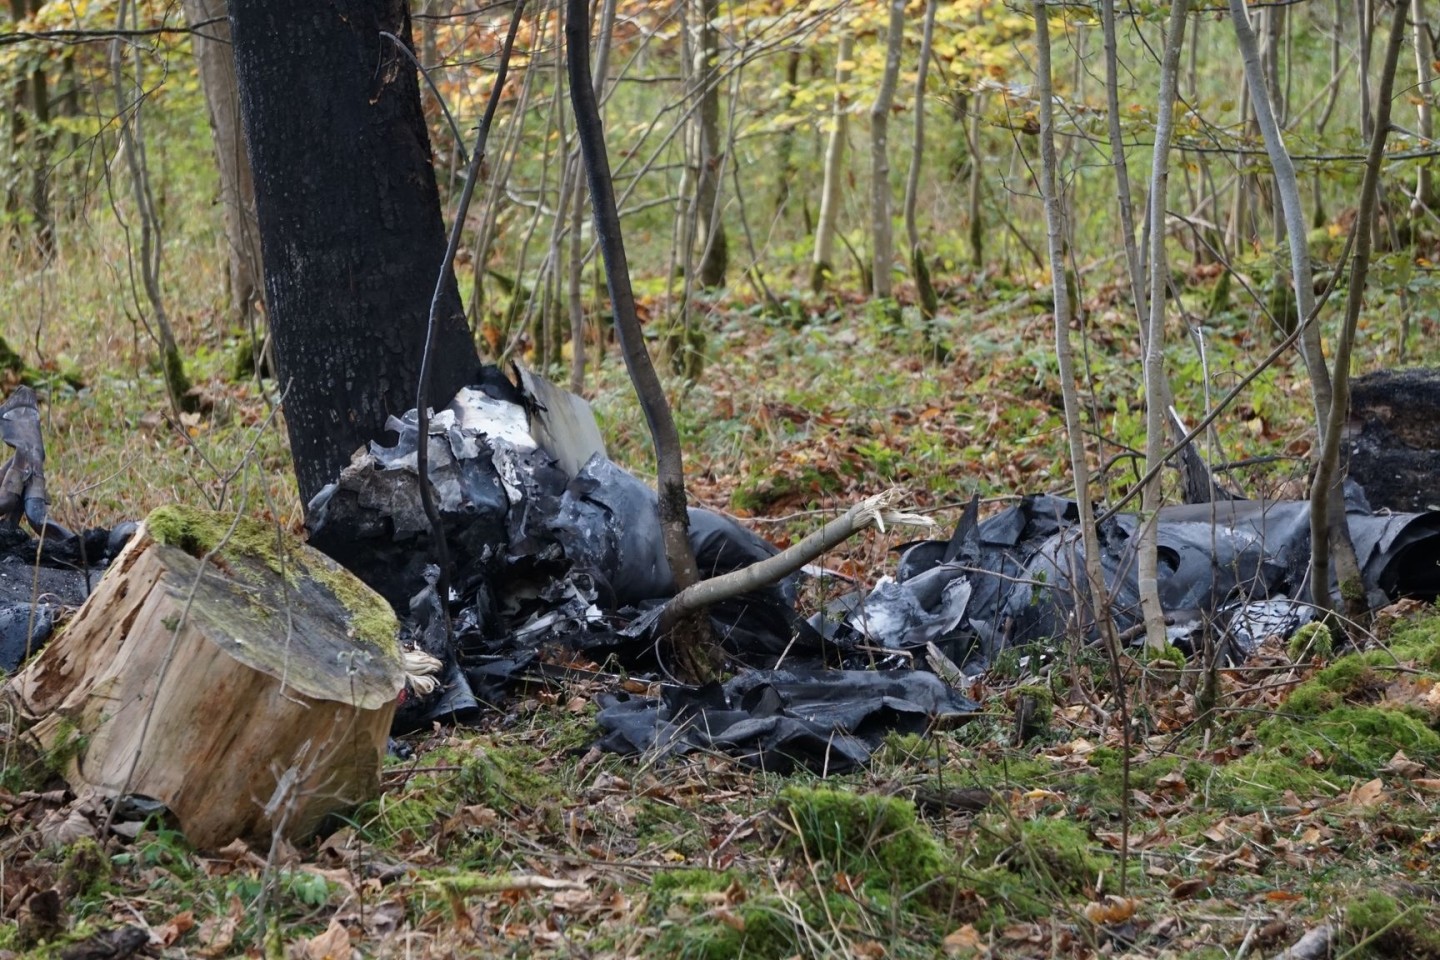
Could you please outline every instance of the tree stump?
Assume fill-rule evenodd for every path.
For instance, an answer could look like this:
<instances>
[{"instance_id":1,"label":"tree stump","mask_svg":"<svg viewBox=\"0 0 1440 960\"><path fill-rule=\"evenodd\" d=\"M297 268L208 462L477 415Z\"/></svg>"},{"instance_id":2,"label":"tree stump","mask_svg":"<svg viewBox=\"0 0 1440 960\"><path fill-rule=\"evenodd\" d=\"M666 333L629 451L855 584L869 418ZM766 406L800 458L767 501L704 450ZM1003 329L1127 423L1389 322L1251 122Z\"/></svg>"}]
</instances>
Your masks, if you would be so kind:
<instances>
[{"instance_id":1,"label":"tree stump","mask_svg":"<svg viewBox=\"0 0 1440 960\"><path fill-rule=\"evenodd\" d=\"M167 506L151 514L68 627L10 682L5 693L33 725L29 732L78 794L90 788L108 796L140 795L164 802L194 846L208 849L240 838L305 837L328 814L376 796L392 715L404 678L396 617L385 601L325 556L264 523Z\"/></svg>"}]
</instances>

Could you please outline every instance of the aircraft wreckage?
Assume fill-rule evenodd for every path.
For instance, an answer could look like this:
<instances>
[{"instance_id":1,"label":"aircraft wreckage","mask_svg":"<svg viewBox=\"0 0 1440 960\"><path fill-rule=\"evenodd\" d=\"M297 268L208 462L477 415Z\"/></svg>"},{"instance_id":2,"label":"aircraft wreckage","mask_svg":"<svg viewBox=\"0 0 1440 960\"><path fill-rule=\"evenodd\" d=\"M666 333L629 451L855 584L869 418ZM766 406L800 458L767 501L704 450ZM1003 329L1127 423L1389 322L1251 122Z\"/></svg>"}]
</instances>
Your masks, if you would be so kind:
<instances>
[{"instance_id":1,"label":"aircraft wreckage","mask_svg":"<svg viewBox=\"0 0 1440 960\"><path fill-rule=\"evenodd\" d=\"M449 558L450 596L438 596L432 534L418 491L416 413L390 419L394 443L370 443L308 506L310 542L358 575L401 613L403 639L439 662L438 682L408 690L396 714L395 730L473 718L519 678L544 673L547 649L561 648L641 674L667 677L656 632L660 611L676 590L664 555L653 490L610 460L587 403L523 369L516 385L493 366L429 420L428 462ZM797 608L797 574L718 603L707 610L733 673L729 682L697 688L666 682L659 697L606 694L598 716L602 748L624 752L717 750L775 771L800 766L834 773L863 763L888 731L917 732L970 717L979 707L965 695L966 677L978 674L1003 650L1025 646L1042 650L1075 631L1088 634L1082 554L1073 500L1032 495L983 520L974 501L950 536L902 547L896 572L867 591L841 595L807 618ZM1308 502L1244 500L1165 508L1159 515L1160 595L1172 641L1189 653L1208 645L1233 660L1244 659L1266 636L1286 636L1310 619ZM54 570L107 561L129 530L75 535L47 523L42 503L5 479L44 460L22 411L35 407L32 397L8 409L25 424L0 423L17 456L0 480L9 550L0 567L0 649L8 670L43 640L58 606L83 600L83 583ZM1347 491L1347 518L1373 606L1401 596L1440 595L1440 512L1376 514L1353 484ZM715 577L772 557L778 549L724 514L692 507L689 533L703 577ZM1118 632L1140 639L1134 516L1120 514L1100 526L1101 559ZM34 604L28 593L35 546L16 546L20 514L55 535L43 559L50 598Z\"/></svg>"}]
</instances>

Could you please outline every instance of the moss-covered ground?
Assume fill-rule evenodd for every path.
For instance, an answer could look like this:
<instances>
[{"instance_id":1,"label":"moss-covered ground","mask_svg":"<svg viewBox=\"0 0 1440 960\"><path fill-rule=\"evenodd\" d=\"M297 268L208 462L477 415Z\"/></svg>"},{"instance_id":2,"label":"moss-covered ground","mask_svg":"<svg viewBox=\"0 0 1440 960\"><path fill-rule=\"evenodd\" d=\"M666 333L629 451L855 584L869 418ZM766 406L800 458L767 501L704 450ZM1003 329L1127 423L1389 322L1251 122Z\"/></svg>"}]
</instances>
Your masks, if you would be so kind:
<instances>
[{"instance_id":1,"label":"moss-covered ground","mask_svg":"<svg viewBox=\"0 0 1440 960\"><path fill-rule=\"evenodd\" d=\"M1206 715L1197 710L1200 670L1175 670L1171 686L1139 681L1150 666L1128 662L1129 747L1118 726L1113 677L1088 669L985 677L986 712L965 727L887 740L867 771L828 779L762 774L719 756L645 762L591 751L594 679L529 689L475 730L437 731L414 739L415 758L388 762L382 795L303 847L197 853L159 824L130 840L46 829L64 800L43 763L32 763L7 781L7 866L0 950L46 957L102 928L143 921L167 956L320 955L342 934L362 956L549 956L701 958L1053 956L1220 957L1268 955L1323 923L1332 926L1337 956L1440 958L1434 923L1440 900L1440 615L1424 610L1361 652L1296 660L1272 641L1247 665L1220 673L1216 706ZM1016 746L1016 703L1048 699L1047 710L1031 712L1025 746ZM26 903L50 888L63 894L59 916L48 922Z\"/></svg>"}]
</instances>

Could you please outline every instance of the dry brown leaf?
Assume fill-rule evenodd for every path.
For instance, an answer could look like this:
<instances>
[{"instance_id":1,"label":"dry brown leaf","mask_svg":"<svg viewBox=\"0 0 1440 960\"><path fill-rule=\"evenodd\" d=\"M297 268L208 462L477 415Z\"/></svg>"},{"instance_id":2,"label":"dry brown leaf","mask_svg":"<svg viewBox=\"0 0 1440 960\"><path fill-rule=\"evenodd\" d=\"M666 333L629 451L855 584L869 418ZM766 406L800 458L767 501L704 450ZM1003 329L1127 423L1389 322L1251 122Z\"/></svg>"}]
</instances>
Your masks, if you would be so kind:
<instances>
[{"instance_id":1,"label":"dry brown leaf","mask_svg":"<svg viewBox=\"0 0 1440 960\"><path fill-rule=\"evenodd\" d=\"M183 935L191 930L195 925L194 913L188 910L174 916L167 922L151 930L152 937L164 946L171 946Z\"/></svg>"},{"instance_id":2,"label":"dry brown leaf","mask_svg":"<svg viewBox=\"0 0 1440 960\"><path fill-rule=\"evenodd\" d=\"M712 911L712 915L718 920L738 932L744 932L746 926L744 917L725 907L717 907Z\"/></svg>"},{"instance_id":3,"label":"dry brown leaf","mask_svg":"<svg viewBox=\"0 0 1440 960\"><path fill-rule=\"evenodd\" d=\"M942 947L947 956L968 956L983 949L983 944L979 933L972 924L966 924L953 931L942 940Z\"/></svg>"},{"instance_id":4,"label":"dry brown leaf","mask_svg":"<svg viewBox=\"0 0 1440 960\"><path fill-rule=\"evenodd\" d=\"M43 844L48 847L66 847L82 839L95 839L98 835L97 829L91 818L76 806L47 812L38 827L38 832Z\"/></svg>"},{"instance_id":5,"label":"dry brown leaf","mask_svg":"<svg viewBox=\"0 0 1440 960\"><path fill-rule=\"evenodd\" d=\"M216 958L228 955L234 942L235 933L244 914L244 907L238 897L231 899L228 914L208 917L199 926L197 937L201 946L193 952L203 958Z\"/></svg>"},{"instance_id":6,"label":"dry brown leaf","mask_svg":"<svg viewBox=\"0 0 1440 960\"><path fill-rule=\"evenodd\" d=\"M351 960L351 942L349 933L345 926L333 918L326 930L305 942L302 957L306 960Z\"/></svg>"},{"instance_id":7,"label":"dry brown leaf","mask_svg":"<svg viewBox=\"0 0 1440 960\"><path fill-rule=\"evenodd\" d=\"M1179 771L1172 771L1159 778L1156 782L1156 791L1174 797L1184 796L1188 791L1188 785L1183 774Z\"/></svg>"},{"instance_id":8,"label":"dry brown leaf","mask_svg":"<svg viewBox=\"0 0 1440 960\"><path fill-rule=\"evenodd\" d=\"M1128 921L1136 914L1141 904L1139 899L1109 895L1102 901L1092 901L1084 906L1084 914L1091 923L1098 925L1113 925Z\"/></svg>"},{"instance_id":9,"label":"dry brown leaf","mask_svg":"<svg viewBox=\"0 0 1440 960\"><path fill-rule=\"evenodd\" d=\"M1286 890L1272 890L1265 893L1265 900L1272 902L1296 902L1305 900L1306 896Z\"/></svg>"},{"instance_id":10,"label":"dry brown leaf","mask_svg":"<svg viewBox=\"0 0 1440 960\"><path fill-rule=\"evenodd\" d=\"M1190 899L1198 896L1206 891L1209 884L1207 879L1203 877L1193 877L1183 880L1171 887L1170 894L1176 900Z\"/></svg>"},{"instance_id":11,"label":"dry brown leaf","mask_svg":"<svg viewBox=\"0 0 1440 960\"><path fill-rule=\"evenodd\" d=\"M1425 792L1440 792L1440 779L1434 778L1418 778L1412 781L1411 785Z\"/></svg>"},{"instance_id":12,"label":"dry brown leaf","mask_svg":"<svg viewBox=\"0 0 1440 960\"><path fill-rule=\"evenodd\" d=\"M1351 790L1348 798L1350 803L1357 806L1366 807L1375 805L1382 797L1384 793L1383 781L1377 778L1366 783L1358 785Z\"/></svg>"},{"instance_id":13,"label":"dry brown leaf","mask_svg":"<svg viewBox=\"0 0 1440 960\"><path fill-rule=\"evenodd\" d=\"M1394 756L1382 767L1380 772L1393 774L1408 779L1412 779L1425 771L1425 765L1410 759L1402 750L1397 750Z\"/></svg>"}]
</instances>

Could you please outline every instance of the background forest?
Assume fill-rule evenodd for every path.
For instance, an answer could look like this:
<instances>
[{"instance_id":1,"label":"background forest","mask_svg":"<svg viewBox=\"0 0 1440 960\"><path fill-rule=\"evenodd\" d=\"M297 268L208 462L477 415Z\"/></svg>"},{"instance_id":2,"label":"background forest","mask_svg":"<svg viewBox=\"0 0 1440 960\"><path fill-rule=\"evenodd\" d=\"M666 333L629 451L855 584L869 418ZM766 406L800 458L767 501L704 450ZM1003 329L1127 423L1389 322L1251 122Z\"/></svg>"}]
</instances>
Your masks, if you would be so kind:
<instances>
[{"instance_id":1,"label":"background forest","mask_svg":"<svg viewBox=\"0 0 1440 960\"><path fill-rule=\"evenodd\" d=\"M1247 496L1302 497L1343 408L1342 374L1435 363L1440 304L1433 33L1424 0L1398 8L1373 0L1252 3L1249 71L1231 4L1009 4L984 0L597 1L592 57L640 316L677 416L692 501L736 515L782 547L860 498L900 484L910 505L950 524L973 492L994 504L1017 494L1087 489L1102 503L1133 493L1177 433L1214 414L1195 444L1223 486ZM930 739L896 738L871 770L831 786L752 772L711 756L653 769L586 752L594 679L532 689L481 732L437 731L386 773L386 794L318 848L200 857L163 829L124 844L37 833L37 772L7 761L3 803L15 876L70 875L72 895L59 930L37 937L4 879L0 948L21 950L139 922L167 954L333 956L463 952L607 956L1267 956L1309 931L1340 955L1436 957L1440 841L1440 622L1417 605L1383 612L1363 640L1379 647L1338 658L1327 644L1278 646L1234 672L1072 649L1060 664L1000 663L982 682L985 718ZM241 510L299 531L303 519L269 366L264 283L223 0L12 0L0 19L0 367L41 391L52 516L72 527L107 525L175 501ZM482 357L525 363L590 399L616 461L653 477L651 441L617 350L566 86L561 3L533 0L525 9L455 271ZM443 208L449 223L514 4L415 0L411 29ZM858 537L825 563L867 585L886 573L895 533ZM1145 492L1145 510L1184 496L1172 470ZM1317 399L1315 368L1329 360L1339 412ZM345 157L317 155L310 176L346 176ZM1294 165L1288 180L1268 125Z\"/></svg>"}]
</instances>

